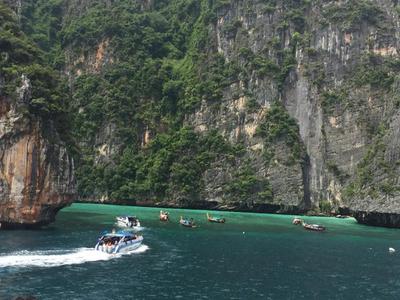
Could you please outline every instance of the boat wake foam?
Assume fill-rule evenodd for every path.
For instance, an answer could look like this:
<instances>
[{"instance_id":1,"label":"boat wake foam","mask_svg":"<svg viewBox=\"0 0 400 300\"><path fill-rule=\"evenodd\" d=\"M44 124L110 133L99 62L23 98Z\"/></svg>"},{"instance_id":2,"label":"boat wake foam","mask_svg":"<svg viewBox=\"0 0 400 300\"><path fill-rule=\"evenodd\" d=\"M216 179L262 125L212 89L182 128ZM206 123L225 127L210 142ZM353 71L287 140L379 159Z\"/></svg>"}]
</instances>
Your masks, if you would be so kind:
<instances>
[{"instance_id":1,"label":"boat wake foam","mask_svg":"<svg viewBox=\"0 0 400 300\"><path fill-rule=\"evenodd\" d=\"M119 225L115 224L119 231L120 230L130 232L134 232L143 231L147 228L143 226L131 227L117 226Z\"/></svg>"},{"instance_id":2,"label":"boat wake foam","mask_svg":"<svg viewBox=\"0 0 400 300\"><path fill-rule=\"evenodd\" d=\"M82 264L88 262L105 261L127 255L143 253L150 248L146 245L141 245L139 248L122 254L109 254L98 251L91 248L81 248L73 249L68 251L62 250L34 251L20 251L4 255L0 255L0 268L12 268L35 267L54 267L66 265L71 265Z\"/></svg>"}]
</instances>

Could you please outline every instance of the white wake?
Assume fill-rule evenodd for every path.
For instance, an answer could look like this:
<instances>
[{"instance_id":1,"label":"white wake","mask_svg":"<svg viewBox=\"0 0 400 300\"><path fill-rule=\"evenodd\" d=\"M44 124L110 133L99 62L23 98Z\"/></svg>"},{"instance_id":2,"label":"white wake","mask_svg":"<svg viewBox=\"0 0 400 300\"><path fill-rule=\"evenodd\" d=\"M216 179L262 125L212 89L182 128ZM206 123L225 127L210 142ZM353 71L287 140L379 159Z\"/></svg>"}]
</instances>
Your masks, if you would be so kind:
<instances>
[{"instance_id":1,"label":"white wake","mask_svg":"<svg viewBox=\"0 0 400 300\"><path fill-rule=\"evenodd\" d=\"M130 232L136 232L143 231L147 228L143 226L129 227L119 226L116 222L114 225L119 228L119 230Z\"/></svg>"},{"instance_id":2,"label":"white wake","mask_svg":"<svg viewBox=\"0 0 400 300\"><path fill-rule=\"evenodd\" d=\"M71 265L82 264L87 262L104 261L120 257L124 255L143 253L150 248L146 245L141 245L139 248L122 254L109 254L98 251L91 248L78 248L67 251L59 250L37 251L21 251L3 255L0 254L0 268L13 267L21 268L26 267L54 267L66 265Z\"/></svg>"}]
</instances>

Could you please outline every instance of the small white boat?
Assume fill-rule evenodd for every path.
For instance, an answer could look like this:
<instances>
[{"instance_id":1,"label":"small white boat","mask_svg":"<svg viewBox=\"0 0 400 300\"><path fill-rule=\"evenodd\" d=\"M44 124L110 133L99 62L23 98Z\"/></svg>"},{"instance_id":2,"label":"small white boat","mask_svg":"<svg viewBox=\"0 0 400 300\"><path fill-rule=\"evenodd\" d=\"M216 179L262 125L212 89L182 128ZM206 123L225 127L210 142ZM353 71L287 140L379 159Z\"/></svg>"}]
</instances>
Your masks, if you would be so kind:
<instances>
[{"instance_id":1,"label":"small white boat","mask_svg":"<svg viewBox=\"0 0 400 300\"><path fill-rule=\"evenodd\" d=\"M99 238L98 242L95 247L95 250L111 254L115 254L120 253L131 251L137 249L142 243L143 237L132 233L123 231L120 231L116 233L109 233L105 234Z\"/></svg>"},{"instance_id":2,"label":"small white boat","mask_svg":"<svg viewBox=\"0 0 400 300\"><path fill-rule=\"evenodd\" d=\"M118 216L116 217L117 223L117 225L120 227L130 228L139 227L141 226L140 223L139 219L135 216Z\"/></svg>"}]
</instances>

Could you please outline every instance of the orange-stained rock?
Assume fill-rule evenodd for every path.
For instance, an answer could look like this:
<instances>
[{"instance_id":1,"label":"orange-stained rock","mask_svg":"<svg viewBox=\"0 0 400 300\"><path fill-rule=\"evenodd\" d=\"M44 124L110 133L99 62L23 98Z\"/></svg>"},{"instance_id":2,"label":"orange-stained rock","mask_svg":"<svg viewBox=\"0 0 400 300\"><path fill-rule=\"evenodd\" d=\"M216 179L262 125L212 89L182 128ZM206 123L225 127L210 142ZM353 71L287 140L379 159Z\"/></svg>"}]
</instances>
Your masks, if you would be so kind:
<instances>
[{"instance_id":1,"label":"orange-stained rock","mask_svg":"<svg viewBox=\"0 0 400 300\"><path fill-rule=\"evenodd\" d=\"M43 128L41 120L26 113L26 105L29 100L30 82L23 75L22 86L19 90L19 99L14 101L6 97L0 96L0 227L30 227L43 225L54 221L55 215L59 210L73 201L75 194L75 184L73 160L68 154L64 144L60 140L56 131L51 128ZM42 131L46 131L46 138Z\"/></svg>"}]
</instances>

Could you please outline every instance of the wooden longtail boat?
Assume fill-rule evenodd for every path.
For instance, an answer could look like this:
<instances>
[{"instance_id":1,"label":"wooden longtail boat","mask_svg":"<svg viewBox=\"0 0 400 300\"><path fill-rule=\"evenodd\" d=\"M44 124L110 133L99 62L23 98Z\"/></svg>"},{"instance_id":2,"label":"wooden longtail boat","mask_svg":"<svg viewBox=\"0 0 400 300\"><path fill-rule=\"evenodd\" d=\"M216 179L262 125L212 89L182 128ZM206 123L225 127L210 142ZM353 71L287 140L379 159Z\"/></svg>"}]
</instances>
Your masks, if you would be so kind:
<instances>
[{"instance_id":1,"label":"wooden longtail boat","mask_svg":"<svg viewBox=\"0 0 400 300\"><path fill-rule=\"evenodd\" d=\"M165 211L160 210L162 211L160 211L160 216L159 216L161 221L169 221L169 213Z\"/></svg>"},{"instance_id":2,"label":"wooden longtail boat","mask_svg":"<svg viewBox=\"0 0 400 300\"><path fill-rule=\"evenodd\" d=\"M196 227L196 226L193 219L192 218L190 219L184 218L181 216L179 223L183 226L187 227L191 227L192 228Z\"/></svg>"},{"instance_id":3,"label":"wooden longtail boat","mask_svg":"<svg viewBox=\"0 0 400 300\"><path fill-rule=\"evenodd\" d=\"M305 228L307 230L317 231L322 232L320 231L325 231L326 228L324 226L316 224L308 224L303 222L303 228Z\"/></svg>"},{"instance_id":4,"label":"wooden longtail boat","mask_svg":"<svg viewBox=\"0 0 400 300\"><path fill-rule=\"evenodd\" d=\"M301 224L302 225L304 229L308 230L317 231L322 232L320 231L324 231L327 229L324 226L316 224L308 224L302 219L298 218L294 218L292 222L292 224L297 225Z\"/></svg>"},{"instance_id":5,"label":"wooden longtail boat","mask_svg":"<svg viewBox=\"0 0 400 300\"><path fill-rule=\"evenodd\" d=\"M220 223L224 223L226 222L225 218L219 217L212 217L208 212L207 214L207 219L209 222Z\"/></svg>"}]
</instances>

